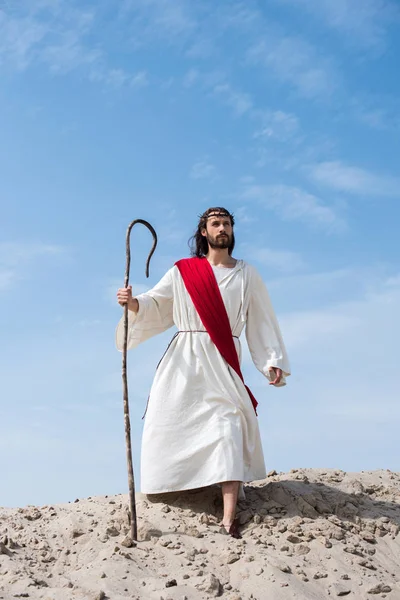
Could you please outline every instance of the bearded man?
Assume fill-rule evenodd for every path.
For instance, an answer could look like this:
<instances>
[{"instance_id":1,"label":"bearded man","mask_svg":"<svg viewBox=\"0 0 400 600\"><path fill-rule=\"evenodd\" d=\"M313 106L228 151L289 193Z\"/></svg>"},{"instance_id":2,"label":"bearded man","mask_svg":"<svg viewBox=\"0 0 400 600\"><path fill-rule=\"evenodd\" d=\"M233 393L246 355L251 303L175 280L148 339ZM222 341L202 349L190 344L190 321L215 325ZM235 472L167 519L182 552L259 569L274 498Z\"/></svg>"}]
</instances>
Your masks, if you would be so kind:
<instances>
[{"instance_id":1,"label":"bearded man","mask_svg":"<svg viewBox=\"0 0 400 600\"><path fill-rule=\"evenodd\" d=\"M152 290L133 298L131 287L118 289L117 296L120 305L128 304L128 350L175 325L178 330L158 366L149 398L143 433L141 459L141 491L146 495L199 488L216 484L221 485L224 509L222 525L231 537L240 537L235 516L239 491L243 483L265 478L266 472L256 412L257 401L244 383L240 367L241 354L240 335L244 331L254 364L267 378L272 386L283 386L291 371L278 323L266 288L256 268L232 256L235 243L233 215L223 208L215 207L207 210L200 218L196 232L192 239L192 258L178 261ZM122 318L116 330L116 345L120 351L123 347L124 324Z\"/></svg>"}]
</instances>

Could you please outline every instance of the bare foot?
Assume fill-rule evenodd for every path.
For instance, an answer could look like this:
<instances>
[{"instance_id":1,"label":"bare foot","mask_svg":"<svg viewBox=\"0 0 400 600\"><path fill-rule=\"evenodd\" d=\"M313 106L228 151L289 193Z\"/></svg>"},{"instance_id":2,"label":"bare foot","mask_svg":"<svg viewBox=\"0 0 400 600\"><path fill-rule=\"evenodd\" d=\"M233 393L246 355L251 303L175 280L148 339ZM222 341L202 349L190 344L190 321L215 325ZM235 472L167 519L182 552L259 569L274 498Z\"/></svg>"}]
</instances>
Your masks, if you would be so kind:
<instances>
[{"instance_id":1,"label":"bare foot","mask_svg":"<svg viewBox=\"0 0 400 600\"><path fill-rule=\"evenodd\" d=\"M223 521L221 525L227 534L236 539L241 539L242 537L239 531L239 523L237 519L234 520L234 521L230 523L224 523Z\"/></svg>"}]
</instances>

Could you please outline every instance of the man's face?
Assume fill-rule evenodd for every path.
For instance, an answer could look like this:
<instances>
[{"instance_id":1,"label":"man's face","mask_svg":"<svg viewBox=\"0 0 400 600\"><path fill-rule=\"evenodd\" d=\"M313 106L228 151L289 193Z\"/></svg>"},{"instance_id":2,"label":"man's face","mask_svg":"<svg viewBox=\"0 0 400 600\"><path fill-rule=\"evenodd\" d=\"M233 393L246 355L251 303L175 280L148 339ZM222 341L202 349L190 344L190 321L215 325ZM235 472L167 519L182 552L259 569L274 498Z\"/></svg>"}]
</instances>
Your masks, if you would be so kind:
<instances>
[{"instance_id":1,"label":"man's face","mask_svg":"<svg viewBox=\"0 0 400 600\"><path fill-rule=\"evenodd\" d=\"M230 247L232 240L233 230L230 217L222 215L210 215L207 220L207 224L206 228L202 230L202 235L206 237L210 247L214 249L226 249Z\"/></svg>"}]
</instances>

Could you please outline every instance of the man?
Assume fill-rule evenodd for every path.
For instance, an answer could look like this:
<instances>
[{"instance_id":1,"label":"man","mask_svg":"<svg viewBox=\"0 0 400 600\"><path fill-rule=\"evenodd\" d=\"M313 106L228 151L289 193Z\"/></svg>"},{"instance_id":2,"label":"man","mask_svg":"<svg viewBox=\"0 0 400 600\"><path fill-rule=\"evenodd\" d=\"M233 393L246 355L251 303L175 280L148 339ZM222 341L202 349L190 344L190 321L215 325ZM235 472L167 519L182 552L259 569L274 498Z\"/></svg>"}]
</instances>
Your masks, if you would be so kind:
<instances>
[{"instance_id":1,"label":"man","mask_svg":"<svg viewBox=\"0 0 400 600\"><path fill-rule=\"evenodd\" d=\"M141 492L151 494L198 488L216 484L221 484L224 505L223 526L232 537L240 537L235 516L239 490L242 483L265 478L266 474L258 424L255 409L257 403L245 384L240 369L241 347L239 337L244 329L254 365L270 380L270 385L282 386L291 372L280 330L265 285L255 268L231 255L235 246L234 217L225 208L209 208L201 217L195 234L192 239L192 258L179 261L152 290L133 298L131 287L118 289L117 296L120 305L128 304L128 348L132 348L175 324L178 330L159 364L150 393L143 434L141 464ZM116 330L116 347L122 351L124 326L122 318Z\"/></svg>"}]
</instances>

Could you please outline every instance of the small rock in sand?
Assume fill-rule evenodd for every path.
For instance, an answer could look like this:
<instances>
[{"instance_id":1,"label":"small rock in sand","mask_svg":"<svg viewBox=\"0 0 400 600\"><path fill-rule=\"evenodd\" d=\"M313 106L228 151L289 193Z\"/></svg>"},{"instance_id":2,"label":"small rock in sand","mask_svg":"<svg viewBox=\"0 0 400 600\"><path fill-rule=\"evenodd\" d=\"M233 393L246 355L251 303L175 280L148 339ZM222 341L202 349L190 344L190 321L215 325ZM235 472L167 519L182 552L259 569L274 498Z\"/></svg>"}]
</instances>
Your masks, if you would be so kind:
<instances>
[{"instance_id":1,"label":"small rock in sand","mask_svg":"<svg viewBox=\"0 0 400 600\"><path fill-rule=\"evenodd\" d=\"M336 596L345 596L351 593L351 588L348 587L343 584L338 583L334 583L332 587Z\"/></svg>"},{"instance_id":2,"label":"small rock in sand","mask_svg":"<svg viewBox=\"0 0 400 600\"><path fill-rule=\"evenodd\" d=\"M122 539L121 545L127 548L130 548L136 546L136 544L128 534L123 540Z\"/></svg>"},{"instance_id":3,"label":"small rock in sand","mask_svg":"<svg viewBox=\"0 0 400 600\"><path fill-rule=\"evenodd\" d=\"M292 573L290 566L285 563L277 561L278 562L275 562L271 565L279 569L281 572L286 573Z\"/></svg>"},{"instance_id":4,"label":"small rock in sand","mask_svg":"<svg viewBox=\"0 0 400 600\"><path fill-rule=\"evenodd\" d=\"M233 552L232 552L228 554L226 558L226 564L232 564L236 562L240 559L240 555L237 554Z\"/></svg>"},{"instance_id":5,"label":"small rock in sand","mask_svg":"<svg viewBox=\"0 0 400 600\"><path fill-rule=\"evenodd\" d=\"M7 548L3 542L0 542L0 555L5 555L12 556L12 552Z\"/></svg>"},{"instance_id":6,"label":"small rock in sand","mask_svg":"<svg viewBox=\"0 0 400 600\"><path fill-rule=\"evenodd\" d=\"M216 597L220 595L222 590L222 587L219 579L212 574L207 575L207 576L202 588L206 593L212 596Z\"/></svg>"},{"instance_id":7,"label":"small rock in sand","mask_svg":"<svg viewBox=\"0 0 400 600\"><path fill-rule=\"evenodd\" d=\"M369 594L380 594L387 593L391 592L392 588L388 585L381 583L379 583L367 590L368 595Z\"/></svg>"}]
</instances>

